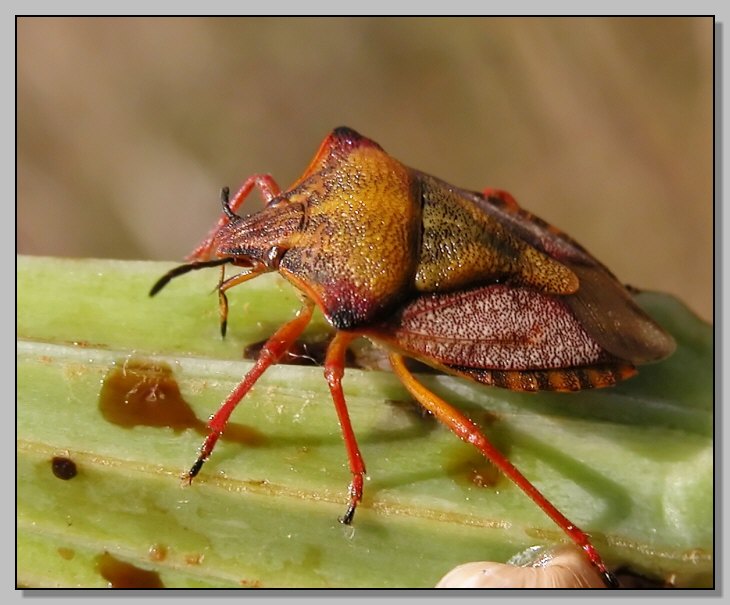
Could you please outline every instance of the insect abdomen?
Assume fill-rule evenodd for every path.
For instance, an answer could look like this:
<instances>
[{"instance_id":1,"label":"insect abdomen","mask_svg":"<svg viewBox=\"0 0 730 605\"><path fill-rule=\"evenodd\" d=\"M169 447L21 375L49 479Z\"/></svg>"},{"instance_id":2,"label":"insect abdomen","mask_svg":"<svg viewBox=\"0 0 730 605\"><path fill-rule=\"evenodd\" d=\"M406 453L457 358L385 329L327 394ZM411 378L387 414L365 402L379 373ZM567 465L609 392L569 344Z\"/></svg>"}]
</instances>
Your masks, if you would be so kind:
<instances>
[{"instance_id":1,"label":"insect abdomen","mask_svg":"<svg viewBox=\"0 0 730 605\"><path fill-rule=\"evenodd\" d=\"M575 391L593 388L601 388L613 385L638 373L633 365L621 363L606 363L593 366L548 370L515 371L495 370L457 366L449 366L449 371L453 373L476 381L486 385L504 388L515 391Z\"/></svg>"}]
</instances>

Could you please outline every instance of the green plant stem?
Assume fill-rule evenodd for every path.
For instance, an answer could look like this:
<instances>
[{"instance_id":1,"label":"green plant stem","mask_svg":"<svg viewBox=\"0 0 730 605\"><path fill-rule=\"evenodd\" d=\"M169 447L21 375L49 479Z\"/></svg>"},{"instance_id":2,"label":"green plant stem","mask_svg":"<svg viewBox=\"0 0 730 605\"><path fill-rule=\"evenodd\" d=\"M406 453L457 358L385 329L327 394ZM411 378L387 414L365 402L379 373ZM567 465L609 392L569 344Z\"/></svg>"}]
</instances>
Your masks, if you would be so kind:
<instances>
[{"instance_id":1,"label":"green plant stem","mask_svg":"<svg viewBox=\"0 0 730 605\"><path fill-rule=\"evenodd\" d=\"M223 439L192 485L182 487L179 477L194 462L205 422L252 363L241 359L243 348L267 337L294 314L300 302L295 291L276 275L266 275L231 291L227 339L220 338L215 269L180 277L150 300L148 289L171 265L164 263L20 257L18 261L17 425L18 583L23 586L108 586L99 558L104 553L158 574L163 586L429 587L455 565L472 560L504 561L532 545L565 542L565 537L519 490L496 476L470 447L417 411L395 376L388 372L348 368L343 383L352 420L368 470L364 499L350 528L336 521L345 509L350 478L338 424L321 368L289 365L271 367L233 415L233 439ZM675 335L680 348L668 361L641 368L639 376L611 389L573 394L522 394L487 388L450 376L424 375L423 381L478 422L509 458L572 520L588 532L608 563L686 587L713 583L712 330L672 297L643 293L639 302ZM106 417L100 398L114 371L125 372L137 364L168 366L182 405L192 413L185 426L123 425ZM77 475L64 481L51 471L54 456L74 461ZM317 341L328 329L319 315L304 337Z\"/></svg>"}]
</instances>

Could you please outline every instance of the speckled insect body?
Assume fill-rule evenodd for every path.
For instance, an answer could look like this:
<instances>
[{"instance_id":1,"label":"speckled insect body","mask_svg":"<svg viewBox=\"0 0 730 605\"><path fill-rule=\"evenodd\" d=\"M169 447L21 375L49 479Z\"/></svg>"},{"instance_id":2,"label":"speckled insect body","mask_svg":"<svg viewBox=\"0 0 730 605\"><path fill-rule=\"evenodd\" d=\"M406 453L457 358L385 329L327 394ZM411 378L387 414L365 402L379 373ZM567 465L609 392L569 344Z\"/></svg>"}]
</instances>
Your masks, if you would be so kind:
<instances>
[{"instance_id":1,"label":"speckled insect body","mask_svg":"<svg viewBox=\"0 0 730 605\"><path fill-rule=\"evenodd\" d=\"M530 497L579 545L609 584L614 580L585 534L560 513L487 439L471 420L421 384L405 366L404 357L414 358L445 372L482 383L522 391L569 391L608 386L635 374L637 365L665 358L675 348L672 338L637 306L630 292L600 263L572 239L519 207L510 195L500 190L467 191L401 164L372 141L347 128L336 128L325 140L302 177L283 193L268 174L250 177L231 201L223 190L223 215L205 240L191 253L190 262L167 273L151 290L154 295L174 277L194 269L231 264L242 269L237 275L221 278L218 287L222 333L227 322L227 290L266 272L277 271L302 293L304 302L299 314L270 338L254 365L209 423L210 433L187 477L192 480L211 453L232 411L262 373L294 344L318 307L335 330L323 368L341 425L353 479L343 523L350 523L362 496L365 468L348 415L341 384L346 349L353 339L364 336L388 349L391 366L411 395L462 439L474 445ZM263 210L243 218L235 213L254 186L260 190L267 203Z\"/></svg>"}]
</instances>

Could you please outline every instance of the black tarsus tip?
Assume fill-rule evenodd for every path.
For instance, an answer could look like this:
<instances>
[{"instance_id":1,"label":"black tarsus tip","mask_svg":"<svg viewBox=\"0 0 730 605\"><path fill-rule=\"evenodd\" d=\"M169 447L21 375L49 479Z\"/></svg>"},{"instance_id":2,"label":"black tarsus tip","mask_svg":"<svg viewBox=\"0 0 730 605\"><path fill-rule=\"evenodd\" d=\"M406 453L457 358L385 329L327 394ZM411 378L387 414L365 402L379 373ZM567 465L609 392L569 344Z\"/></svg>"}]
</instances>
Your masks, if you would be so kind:
<instances>
[{"instance_id":1,"label":"black tarsus tip","mask_svg":"<svg viewBox=\"0 0 730 605\"><path fill-rule=\"evenodd\" d=\"M205 462L205 458L199 457L188 472L187 475L188 480L190 481L199 474L202 467Z\"/></svg>"},{"instance_id":2,"label":"black tarsus tip","mask_svg":"<svg viewBox=\"0 0 730 605\"><path fill-rule=\"evenodd\" d=\"M620 588L620 584L616 576L611 572L606 570L601 573L603 581L607 588L616 589Z\"/></svg>"},{"instance_id":3,"label":"black tarsus tip","mask_svg":"<svg viewBox=\"0 0 730 605\"><path fill-rule=\"evenodd\" d=\"M347 509L344 515L337 520L344 525L351 525L352 523L356 508L351 503Z\"/></svg>"},{"instance_id":4,"label":"black tarsus tip","mask_svg":"<svg viewBox=\"0 0 730 605\"><path fill-rule=\"evenodd\" d=\"M224 338L226 337L227 327L227 320L222 320L220 326L221 337Z\"/></svg>"}]
</instances>

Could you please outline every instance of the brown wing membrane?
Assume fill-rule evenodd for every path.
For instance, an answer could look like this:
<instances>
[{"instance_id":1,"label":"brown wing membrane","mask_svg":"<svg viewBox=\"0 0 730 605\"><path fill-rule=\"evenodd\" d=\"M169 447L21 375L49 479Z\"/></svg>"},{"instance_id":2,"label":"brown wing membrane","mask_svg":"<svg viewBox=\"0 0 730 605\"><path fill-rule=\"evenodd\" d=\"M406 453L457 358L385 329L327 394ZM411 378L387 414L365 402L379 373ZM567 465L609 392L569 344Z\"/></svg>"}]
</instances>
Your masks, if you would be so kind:
<instances>
[{"instance_id":1,"label":"brown wing membrane","mask_svg":"<svg viewBox=\"0 0 730 605\"><path fill-rule=\"evenodd\" d=\"M636 304L631 294L600 264L589 266L566 263L580 279L580 286L576 294L565 297L565 302L587 332L608 352L617 358L629 361L634 364L641 364L659 361L672 353L676 346L674 339L667 333Z\"/></svg>"},{"instance_id":2,"label":"brown wing membrane","mask_svg":"<svg viewBox=\"0 0 730 605\"><path fill-rule=\"evenodd\" d=\"M487 191L485 195L459 189L460 199L468 200L478 209L506 228L525 245L537 250L564 267L578 279L578 288L570 292L550 292L534 286L518 274L510 276L510 281L519 285L542 291L546 294L562 294L560 298L583 329L606 353L618 359L634 364L641 364L659 360L671 354L675 348L674 340L635 303L632 296L610 271L574 240L543 220L522 209L509 194L495 190ZM472 286L487 285L487 281L472 283Z\"/></svg>"},{"instance_id":3,"label":"brown wing membrane","mask_svg":"<svg viewBox=\"0 0 730 605\"><path fill-rule=\"evenodd\" d=\"M546 390L569 391L610 385L635 374L634 364L646 362L648 354L656 354L665 344L656 342L668 338L658 327L656 335L651 331L654 324L630 299L626 300L620 295L624 290L608 292L617 300L611 300L617 311L610 316L643 331L633 337L598 314L590 299L601 282L587 273L585 290L569 296L547 295L531 289L495 284L452 293L422 295L404 306L392 319L375 331L370 330L367 335L417 359L448 372L464 376L485 384L523 391ZM643 345L653 337L655 346ZM623 336L613 334L614 329Z\"/></svg>"},{"instance_id":4,"label":"brown wing membrane","mask_svg":"<svg viewBox=\"0 0 730 605\"><path fill-rule=\"evenodd\" d=\"M388 326L399 347L412 353L430 358L449 366L455 365L477 368L510 370L553 369L600 363L611 359L594 339L585 331L562 299L525 288L517 288L500 284L493 284L484 287L444 294L423 295L404 306Z\"/></svg>"}]
</instances>

